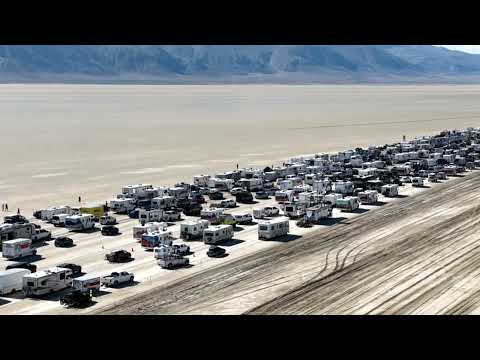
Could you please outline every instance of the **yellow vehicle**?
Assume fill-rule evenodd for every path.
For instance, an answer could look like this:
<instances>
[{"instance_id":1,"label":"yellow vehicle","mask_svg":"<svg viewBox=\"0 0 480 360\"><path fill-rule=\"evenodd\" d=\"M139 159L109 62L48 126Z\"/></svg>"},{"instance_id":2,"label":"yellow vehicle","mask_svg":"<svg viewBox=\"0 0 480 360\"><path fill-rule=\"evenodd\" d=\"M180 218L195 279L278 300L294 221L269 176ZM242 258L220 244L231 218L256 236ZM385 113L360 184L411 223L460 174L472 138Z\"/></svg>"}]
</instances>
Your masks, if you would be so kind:
<instances>
[{"instance_id":1,"label":"yellow vehicle","mask_svg":"<svg viewBox=\"0 0 480 360\"><path fill-rule=\"evenodd\" d=\"M105 215L105 208L103 204L91 204L80 208L80 213L83 214L89 214L93 215L98 219L103 216Z\"/></svg>"}]
</instances>

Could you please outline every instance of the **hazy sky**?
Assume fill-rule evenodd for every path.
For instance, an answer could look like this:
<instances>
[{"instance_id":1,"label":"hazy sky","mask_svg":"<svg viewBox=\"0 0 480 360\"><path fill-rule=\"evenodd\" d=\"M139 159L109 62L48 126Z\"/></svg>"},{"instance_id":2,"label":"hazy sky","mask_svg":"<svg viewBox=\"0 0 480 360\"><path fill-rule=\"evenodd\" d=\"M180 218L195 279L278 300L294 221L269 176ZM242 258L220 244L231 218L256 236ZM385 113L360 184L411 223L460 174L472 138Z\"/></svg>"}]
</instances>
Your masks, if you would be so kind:
<instances>
[{"instance_id":1,"label":"hazy sky","mask_svg":"<svg viewBox=\"0 0 480 360\"><path fill-rule=\"evenodd\" d=\"M480 45L438 45L436 46L440 46L448 48L453 50L457 50L466 52L471 53L480 54Z\"/></svg>"}]
</instances>

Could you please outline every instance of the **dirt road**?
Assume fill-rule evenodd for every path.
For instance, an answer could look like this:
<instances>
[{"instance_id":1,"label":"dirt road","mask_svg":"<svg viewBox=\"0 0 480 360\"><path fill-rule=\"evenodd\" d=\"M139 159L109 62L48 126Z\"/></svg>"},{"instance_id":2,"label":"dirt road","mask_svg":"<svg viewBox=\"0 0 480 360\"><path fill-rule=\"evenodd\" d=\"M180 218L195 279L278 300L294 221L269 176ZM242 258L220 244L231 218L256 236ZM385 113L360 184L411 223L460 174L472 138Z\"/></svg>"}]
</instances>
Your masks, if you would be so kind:
<instances>
[{"instance_id":1,"label":"dirt road","mask_svg":"<svg viewBox=\"0 0 480 360\"><path fill-rule=\"evenodd\" d=\"M438 185L352 218L333 220L336 224L305 235L301 238L250 254L217 267L207 269L102 310L103 314L236 314L240 313L263 314L425 314L480 313L480 218L480 172L476 172Z\"/></svg>"}]
</instances>

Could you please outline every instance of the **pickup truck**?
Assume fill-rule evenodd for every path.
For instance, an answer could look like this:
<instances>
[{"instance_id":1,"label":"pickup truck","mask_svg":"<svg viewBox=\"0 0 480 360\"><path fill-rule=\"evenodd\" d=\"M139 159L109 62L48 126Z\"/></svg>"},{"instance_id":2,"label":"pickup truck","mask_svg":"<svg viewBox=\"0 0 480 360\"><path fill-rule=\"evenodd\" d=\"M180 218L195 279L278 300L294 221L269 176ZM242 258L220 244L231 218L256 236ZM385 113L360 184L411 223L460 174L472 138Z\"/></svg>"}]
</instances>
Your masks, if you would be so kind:
<instances>
[{"instance_id":1,"label":"pickup truck","mask_svg":"<svg viewBox=\"0 0 480 360\"><path fill-rule=\"evenodd\" d=\"M51 232L44 229L36 229L34 235L33 233L31 238L32 242L39 242L43 241L50 240L52 239Z\"/></svg>"},{"instance_id":2,"label":"pickup truck","mask_svg":"<svg viewBox=\"0 0 480 360\"><path fill-rule=\"evenodd\" d=\"M134 274L132 273L127 272L123 271L124 272L112 272L110 275L103 277L102 281L102 285L109 287L114 287L119 285L120 284L130 282L131 284L134 280Z\"/></svg>"},{"instance_id":3,"label":"pickup truck","mask_svg":"<svg viewBox=\"0 0 480 360\"><path fill-rule=\"evenodd\" d=\"M108 215L101 216L99 221L101 225L116 225L117 223L117 221L115 217Z\"/></svg>"}]
</instances>

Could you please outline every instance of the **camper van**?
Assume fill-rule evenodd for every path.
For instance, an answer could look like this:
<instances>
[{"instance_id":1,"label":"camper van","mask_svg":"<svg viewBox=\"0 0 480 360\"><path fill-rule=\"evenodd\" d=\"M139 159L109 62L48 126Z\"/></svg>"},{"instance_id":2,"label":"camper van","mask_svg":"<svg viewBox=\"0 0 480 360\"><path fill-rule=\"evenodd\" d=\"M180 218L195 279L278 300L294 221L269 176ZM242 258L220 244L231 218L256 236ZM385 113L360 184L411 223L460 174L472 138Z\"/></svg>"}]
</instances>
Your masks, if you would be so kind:
<instances>
[{"instance_id":1,"label":"camper van","mask_svg":"<svg viewBox=\"0 0 480 360\"><path fill-rule=\"evenodd\" d=\"M32 243L32 239L22 238L11 240L3 241L2 246L2 257L9 259L16 259L29 256L36 255L37 250L31 247Z\"/></svg>"},{"instance_id":2,"label":"camper van","mask_svg":"<svg viewBox=\"0 0 480 360\"><path fill-rule=\"evenodd\" d=\"M365 190L367 191L360 192L358 193L358 197L361 204L374 204L378 202L378 192L375 190Z\"/></svg>"},{"instance_id":3,"label":"camper van","mask_svg":"<svg viewBox=\"0 0 480 360\"><path fill-rule=\"evenodd\" d=\"M75 215L69 216L65 219L65 227L70 230L73 231L83 231L93 229L95 226L95 216L90 214L83 214L79 215Z\"/></svg>"},{"instance_id":4,"label":"camper van","mask_svg":"<svg viewBox=\"0 0 480 360\"><path fill-rule=\"evenodd\" d=\"M147 223L144 225L138 225L133 227L133 238L141 241L142 237L143 234L150 233L162 230L166 230L168 225L166 222L149 222L151 223Z\"/></svg>"},{"instance_id":5,"label":"camper van","mask_svg":"<svg viewBox=\"0 0 480 360\"><path fill-rule=\"evenodd\" d=\"M354 211L358 209L359 207L359 197L348 196L347 197L339 199L336 200L336 207L342 210L343 211Z\"/></svg>"},{"instance_id":6,"label":"camper van","mask_svg":"<svg viewBox=\"0 0 480 360\"><path fill-rule=\"evenodd\" d=\"M164 209L169 208L175 206L175 198L172 196L167 195L165 196L160 196L152 199L152 208L155 209Z\"/></svg>"},{"instance_id":7,"label":"camper van","mask_svg":"<svg viewBox=\"0 0 480 360\"><path fill-rule=\"evenodd\" d=\"M163 216L163 210L159 209L154 210L150 210L148 211L143 209L139 209L139 215L138 220L139 218L140 223L144 223L157 221L161 221Z\"/></svg>"},{"instance_id":8,"label":"camper van","mask_svg":"<svg viewBox=\"0 0 480 360\"><path fill-rule=\"evenodd\" d=\"M136 203L135 199L130 198L127 198L123 199L113 199L109 201L109 208L114 212L118 214L127 214L135 209L136 205Z\"/></svg>"},{"instance_id":9,"label":"camper van","mask_svg":"<svg viewBox=\"0 0 480 360\"><path fill-rule=\"evenodd\" d=\"M258 235L259 239L263 239L267 240L272 239L278 237L287 235L289 231L289 222L288 218L282 218L274 219L266 221L259 222L258 231Z\"/></svg>"},{"instance_id":10,"label":"camper van","mask_svg":"<svg viewBox=\"0 0 480 360\"><path fill-rule=\"evenodd\" d=\"M23 277L31 273L29 269L21 269L13 269L2 271L0 273L0 295L5 295L20 291L23 289Z\"/></svg>"},{"instance_id":11,"label":"camper van","mask_svg":"<svg viewBox=\"0 0 480 360\"><path fill-rule=\"evenodd\" d=\"M305 218L308 222L315 223L319 223L321 220L332 217L332 206L328 204L320 204L315 206L307 208L306 211Z\"/></svg>"},{"instance_id":12,"label":"camper van","mask_svg":"<svg viewBox=\"0 0 480 360\"><path fill-rule=\"evenodd\" d=\"M26 275L23 278L23 290L27 296L40 296L65 289L72 285L72 270L65 268L54 267L49 269Z\"/></svg>"},{"instance_id":13,"label":"camper van","mask_svg":"<svg viewBox=\"0 0 480 360\"><path fill-rule=\"evenodd\" d=\"M58 227L65 226L65 221L68 216L71 216L68 214L56 214L58 215L53 215L50 221L55 227Z\"/></svg>"},{"instance_id":14,"label":"camper van","mask_svg":"<svg viewBox=\"0 0 480 360\"><path fill-rule=\"evenodd\" d=\"M143 234L142 237L141 246L147 249L152 249L155 247L159 246L160 244L167 245L172 245L172 239L174 239L173 236L172 232L167 230L160 230L160 231L149 233Z\"/></svg>"},{"instance_id":15,"label":"camper van","mask_svg":"<svg viewBox=\"0 0 480 360\"><path fill-rule=\"evenodd\" d=\"M186 221L180 224L180 237L185 240L191 240L201 238L203 237L203 231L208 228L209 224L208 220L198 219L200 220Z\"/></svg>"},{"instance_id":16,"label":"camper van","mask_svg":"<svg viewBox=\"0 0 480 360\"><path fill-rule=\"evenodd\" d=\"M394 197L398 196L398 185L396 184L386 184L388 185L383 185L381 188L381 194L387 197Z\"/></svg>"},{"instance_id":17,"label":"camper van","mask_svg":"<svg viewBox=\"0 0 480 360\"><path fill-rule=\"evenodd\" d=\"M203 239L205 244L213 245L233 239L233 227L230 225L217 225L215 226L211 226L204 230L203 235Z\"/></svg>"}]
</instances>

